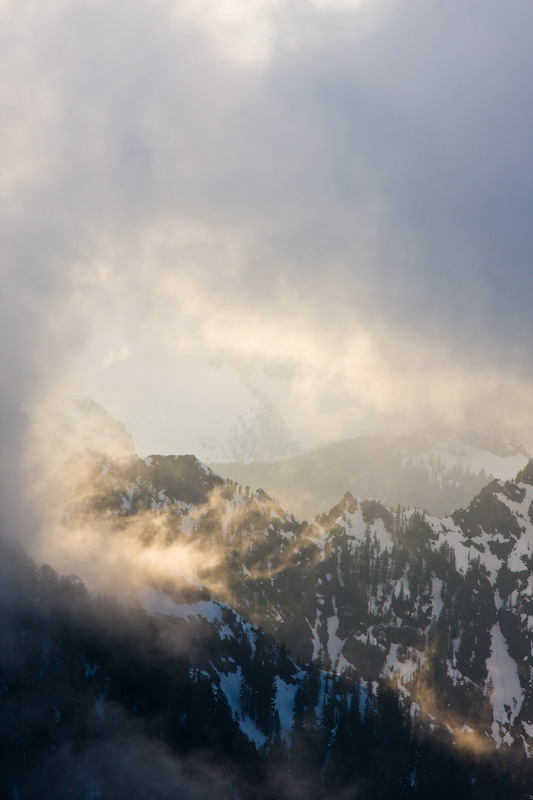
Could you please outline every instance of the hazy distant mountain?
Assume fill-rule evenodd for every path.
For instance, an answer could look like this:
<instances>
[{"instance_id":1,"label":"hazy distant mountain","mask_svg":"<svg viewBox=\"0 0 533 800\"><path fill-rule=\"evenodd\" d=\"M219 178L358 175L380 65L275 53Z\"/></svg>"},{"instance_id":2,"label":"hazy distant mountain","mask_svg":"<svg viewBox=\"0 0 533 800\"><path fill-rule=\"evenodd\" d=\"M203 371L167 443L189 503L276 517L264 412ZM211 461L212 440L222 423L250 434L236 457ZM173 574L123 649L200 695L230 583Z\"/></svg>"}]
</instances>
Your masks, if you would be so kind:
<instances>
[{"instance_id":1,"label":"hazy distant mountain","mask_svg":"<svg viewBox=\"0 0 533 800\"><path fill-rule=\"evenodd\" d=\"M88 449L96 450L115 458L134 455L136 451L132 438L124 424L96 402L88 398L73 401L71 408L65 414L66 424L71 427L74 444L79 443L75 450Z\"/></svg>"},{"instance_id":2,"label":"hazy distant mountain","mask_svg":"<svg viewBox=\"0 0 533 800\"><path fill-rule=\"evenodd\" d=\"M454 431L442 424L424 430L403 437L369 436L336 442L292 458L268 463L210 463L211 467L221 475L245 486L259 486L279 499L280 503L301 518L311 518L326 511L347 491L362 499L376 499L390 506L417 507L441 516L468 504L476 493L492 478L511 479L528 461L529 455L523 445L511 438L485 435L472 430Z\"/></svg>"},{"instance_id":3,"label":"hazy distant mountain","mask_svg":"<svg viewBox=\"0 0 533 800\"><path fill-rule=\"evenodd\" d=\"M291 432L278 407L267 393L254 386L244 377L243 382L254 399L254 403L246 416L239 415L231 426L228 437L224 442L214 437L201 437L200 446L204 461L227 461L251 464L291 457L300 453L302 449Z\"/></svg>"},{"instance_id":4,"label":"hazy distant mountain","mask_svg":"<svg viewBox=\"0 0 533 800\"><path fill-rule=\"evenodd\" d=\"M87 449L103 453L113 458L117 458L135 455L136 451L132 438L124 424L96 402L88 398L63 399L59 402L50 402L39 409L35 437L36 444L45 459L52 459L54 464L58 465L75 453Z\"/></svg>"}]
</instances>

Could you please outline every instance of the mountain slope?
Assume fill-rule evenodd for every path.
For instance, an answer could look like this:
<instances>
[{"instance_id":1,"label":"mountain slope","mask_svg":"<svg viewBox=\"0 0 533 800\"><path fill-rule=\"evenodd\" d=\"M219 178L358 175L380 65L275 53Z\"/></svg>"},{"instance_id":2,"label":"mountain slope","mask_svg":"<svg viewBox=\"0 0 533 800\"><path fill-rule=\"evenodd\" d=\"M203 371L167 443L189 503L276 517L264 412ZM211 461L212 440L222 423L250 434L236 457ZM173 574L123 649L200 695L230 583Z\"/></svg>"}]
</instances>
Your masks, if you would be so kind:
<instances>
[{"instance_id":1,"label":"mountain slope","mask_svg":"<svg viewBox=\"0 0 533 800\"><path fill-rule=\"evenodd\" d=\"M333 798L355 786L361 799L394 792L399 797L413 797L411 775L417 768L425 772L430 764L451 767L438 745L417 753L407 721L395 697L383 689L362 689L356 679L320 673L314 664L298 669L283 648L226 607L197 591L170 597L155 589L142 591L142 604L154 607L150 616L134 604L123 606L114 597L90 596L79 578L58 576L50 566L36 567L24 553L0 546L0 796L25 799L146 798L181 800L205 800L212 797L245 800ZM394 741L385 741L383 731L394 721ZM382 762L386 745L390 769L375 769ZM464 764L453 763L453 772L461 781ZM419 797L429 797L424 788Z\"/></svg>"},{"instance_id":2,"label":"mountain slope","mask_svg":"<svg viewBox=\"0 0 533 800\"><path fill-rule=\"evenodd\" d=\"M430 726L432 719L458 743L470 735L472 747L499 748L504 744L529 755L533 742L533 688L531 571L533 540L533 463L529 464L516 482L492 481L465 509L441 520L416 511L391 511L376 501L357 502L349 493L332 511L310 524L298 522L265 493L244 491L216 475L191 456L113 460L87 452L83 458L82 487L95 483L88 496L79 489L68 496L78 496L64 517L65 527L105 525L107 542L139 539L144 553L155 546L171 564L171 554L186 546L197 555L189 578L288 647L298 661L318 659L326 669L354 668L363 679L390 678L418 710L422 722ZM153 587L167 592L184 577L170 574L146 577Z\"/></svg>"},{"instance_id":3,"label":"mountain slope","mask_svg":"<svg viewBox=\"0 0 533 800\"><path fill-rule=\"evenodd\" d=\"M91 557L101 572L117 561L116 588L125 602L88 592L78 577L60 577L49 567L36 568L24 554L0 553L1 793L18 797L164 797L311 798L332 800L338 796L428 798L528 798L533 777L533 693L531 572L533 539L533 461L511 482L493 481L465 508L442 520L416 511L391 510L376 501L357 502L349 492L329 513L308 524L297 521L265 492L244 490L221 478L192 456L113 459L87 450L66 463L59 480L63 490L52 495L59 543L96 541Z\"/></svg>"},{"instance_id":4,"label":"mountain slope","mask_svg":"<svg viewBox=\"0 0 533 800\"><path fill-rule=\"evenodd\" d=\"M514 439L483 435L473 430L454 431L442 423L405 437L360 437L331 444L291 459L262 464L212 463L212 468L223 476L248 486L261 486L299 517L310 518L327 510L347 491L360 498L375 498L390 506L400 505L426 509L434 514L443 515L468 504L492 477L509 479L525 466L529 457L524 447Z\"/></svg>"},{"instance_id":5,"label":"mountain slope","mask_svg":"<svg viewBox=\"0 0 533 800\"><path fill-rule=\"evenodd\" d=\"M24 553L0 545L0 796L29 800L84 800L88 798L202 800L213 797L237 800L300 800L332 800L341 796L356 796L362 800L391 797L430 800L454 793L466 800L497 800L502 788L508 800L525 800L532 775L529 764L502 753L490 761L455 752L405 713L401 699L382 683L362 685L355 675L320 672L314 663L297 669L284 648L201 590L162 591L145 586L137 599L153 613L147 614L135 601L123 606L113 597L91 596L78 578L58 576L50 566L36 567Z\"/></svg>"}]
</instances>

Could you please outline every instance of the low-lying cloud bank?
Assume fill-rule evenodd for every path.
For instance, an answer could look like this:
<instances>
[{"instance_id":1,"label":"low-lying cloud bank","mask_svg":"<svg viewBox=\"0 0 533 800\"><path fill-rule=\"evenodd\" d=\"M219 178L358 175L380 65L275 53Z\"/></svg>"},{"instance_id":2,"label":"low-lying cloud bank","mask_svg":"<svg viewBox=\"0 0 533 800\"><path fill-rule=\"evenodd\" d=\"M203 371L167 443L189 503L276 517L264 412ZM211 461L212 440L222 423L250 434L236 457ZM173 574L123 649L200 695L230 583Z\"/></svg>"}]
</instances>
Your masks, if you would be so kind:
<instances>
[{"instance_id":1,"label":"low-lying cloud bank","mask_svg":"<svg viewBox=\"0 0 533 800\"><path fill-rule=\"evenodd\" d=\"M28 503L28 489L43 471L34 440L36 404L66 391L95 397L127 424L141 453L195 451L205 435L221 435L253 401L253 390L269 394L296 439L305 446L328 439L383 430L404 430L433 422L442 416L532 436L529 410L533 379L527 343L531 337L531 141L533 114L526 100L532 55L528 37L533 13L527 4L451 3L434 7L418 0L288 3L155 3L57 2L45 8L5 0L0 5L3 119L0 191L2 258L0 292L2 401L0 411L2 528L22 537L38 524L39 510Z\"/></svg>"}]
</instances>

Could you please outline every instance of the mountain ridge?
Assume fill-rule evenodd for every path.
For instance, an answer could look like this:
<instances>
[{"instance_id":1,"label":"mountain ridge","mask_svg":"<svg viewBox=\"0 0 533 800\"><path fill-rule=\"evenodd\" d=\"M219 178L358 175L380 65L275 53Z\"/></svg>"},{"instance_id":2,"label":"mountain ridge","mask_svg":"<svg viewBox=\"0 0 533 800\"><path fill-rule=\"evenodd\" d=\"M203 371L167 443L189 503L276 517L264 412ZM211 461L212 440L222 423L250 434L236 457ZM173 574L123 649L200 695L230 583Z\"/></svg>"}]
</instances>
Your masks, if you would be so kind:
<instances>
[{"instance_id":1,"label":"mountain ridge","mask_svg":"<svg viewBox=\"0 0 533 800\"><path fill-rule=\"evenodd\" d=\"M117 584L124 604L89 593L76 576L58 577L50 567L33 568L26 557L16 569L0 559L8 577L0 588L0 639L11 646L0 648L0 702L4 702L7 790L33 797L38 784L43 798L113 795L116 779L105 765L117 757L116 736L128 754L115 771L132 797L235 797L331 799L357 788L360 797L440 798L455 793L464 798L501 797L526 800L533 775L533 606L531 589L533 557L533 461L512 481L493 480L466 507L441 520L418 509L389 509L377 500L358 500L348 492L325 514L308 523L298 520L269 495L222 479L193 456L112 457L86 450L70 459L56 478L64 490L52 494L59 542L81 530L83 542L93 538L101 571L118 559ZM182 765L183 755L207 747L224 766L218 793ZM163 779L138 764L133 785L126 766L140 744L153 754ZM64 741L76 742L77 755L65 756ZM24 705L30 697L36 710L32 722Z\"/></svg>"},{"instance_id":2,"label":"mountain ridge","mask_svg":"<svg viewBox=\"0 0 533 800\"><path fill-rule=\"evenodd\" d=\"M533 484L492 480L467 507L445 518L432 517L419 510L391 509L374 500L358 501L349 493L327 514L310 523L298 521L265 492L245 490L215 475L193 456L134 458L118 462L96 454L86 455L102 483L98 492L69 510L69 525L78 517L88 525L106 509L108 530L127 534L129 521L143 520L142 532L132 529L132 536L142 536L143 547L162 542L158 535L164 518L164 547L190 546L199 554L217 554L211 562L201 555L196 578L210 593L286 645L298 661L320 660L326 669L355 669L363 677L391 679L425 713L421 699L429 680L437 680L456 718L462 719L461 704L469 695L469 725L481 726L497 747L508 743L533 742L525 731L533 730L533 671L532 652L533 607L529 599L529 566L533 561ZM497 650L507 654L508 682L498 686L504 700L492 697L490 687L497 677L492 664ZM180 483L175 476L187 464L189 482ZM521 475L529 479L533 472L531 461ZM196 481L204 488L192 494Z\"/></svg>"},{"instance_id":3,"label":"mountain ridge","mask_svg":"<svg viewBox=\"0 0 533 800\"><path fill-rule=\"evenodd\" d=\"M509 479L525 466L530 457L525 447L514 438L483 434L472 429L459 431L440 423L406 436L362 436L329 444L292 458L264 464L210 463L211 467L224 477L252 487L261 485L300 518L314 518L317 514L326 512L347 489L362 499L372 497L390 506L403 505L409 507L416 506L442 516L467 503L493 477Z\"/></svg>"}]
</instances>

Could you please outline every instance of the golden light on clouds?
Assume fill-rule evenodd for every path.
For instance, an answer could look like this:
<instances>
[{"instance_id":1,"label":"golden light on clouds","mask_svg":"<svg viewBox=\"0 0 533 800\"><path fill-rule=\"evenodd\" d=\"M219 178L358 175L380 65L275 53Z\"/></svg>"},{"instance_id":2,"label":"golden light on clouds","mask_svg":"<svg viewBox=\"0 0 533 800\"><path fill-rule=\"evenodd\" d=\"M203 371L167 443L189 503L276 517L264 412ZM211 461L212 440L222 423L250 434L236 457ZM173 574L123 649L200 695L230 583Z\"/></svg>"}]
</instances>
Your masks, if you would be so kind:
<instances>
[{"instance_id":1,"label":"golden light on clouds","mask_svg":"<svg viewBox=\"0 0 533 800\"><path fill-rule=\"evenodd\" d=\"M277 0L132 3L57 2L45 9L25 0L0 5L3 27L2 71L12 77L0 91L5 120L0 139L6 167L0 176L5 264L2 280L6 373L29 409L49 392L93 397L127 425L141 450L195 451L199 441L220 423L222 435L251 409L254 390L268 395L303 448L331 439L380 432L403 432L428 425L443 416L499 430L513 428L529 444L533 439L530 411L533 382L528 355L531 233L527 181L532 122L526 111L516 113L527 73L514 59L529 57L525 7L502 26L497 5L484 15L462 7L458 43L452 53L447 32L456 19L458 4L401 3L396 0L312 0L301 4ZM14 389L8 417L22 405Z\"/></svg>"}]
</instances>

